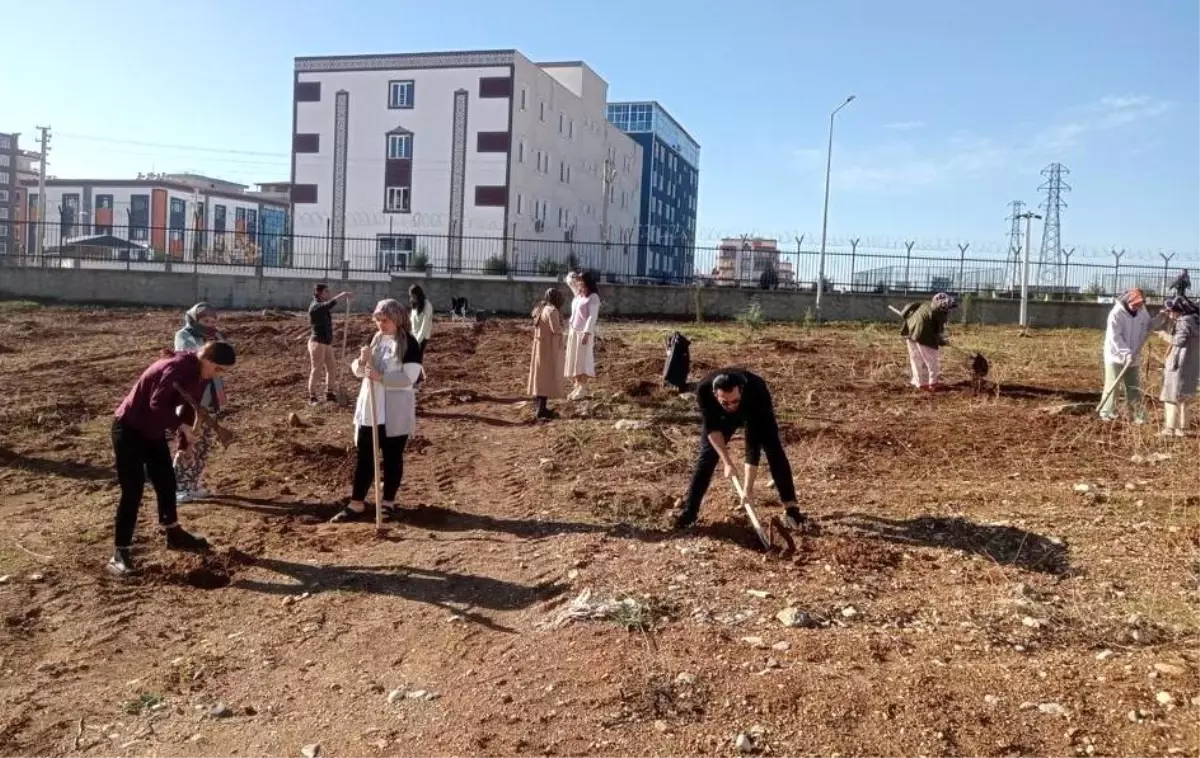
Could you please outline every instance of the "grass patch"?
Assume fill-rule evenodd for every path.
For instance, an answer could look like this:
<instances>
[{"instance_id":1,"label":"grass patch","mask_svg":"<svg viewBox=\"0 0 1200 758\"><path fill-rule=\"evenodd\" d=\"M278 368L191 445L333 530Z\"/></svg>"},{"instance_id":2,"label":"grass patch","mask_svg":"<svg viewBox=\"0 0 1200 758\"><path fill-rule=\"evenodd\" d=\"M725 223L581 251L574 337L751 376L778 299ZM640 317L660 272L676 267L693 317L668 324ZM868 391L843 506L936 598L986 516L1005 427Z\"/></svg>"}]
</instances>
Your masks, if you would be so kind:
<instances>
[{"instance_id":1,"label":"grass patch","mask_svg":"<svg viewBox=\"0 0 1200 758\"><path fill-rule=\"evenodd\" d=\"M137 715L151 710L157 706L163 703L164 698L160 695L152 693L142 693L136 698L126 702L122 708L123 712L129 715Z\"/></svg>"},{"instance_id":2,"label":"grass patch","mask_svg":"<svg viewBox=\"0 0 1200 758\"><path fill-rule=\"evenodd\" d=\"M38 310L44 307L40 304L32 301L22 300L0 300L0 313L8 314L28 312Z\"/></svg>"}]
</instances>

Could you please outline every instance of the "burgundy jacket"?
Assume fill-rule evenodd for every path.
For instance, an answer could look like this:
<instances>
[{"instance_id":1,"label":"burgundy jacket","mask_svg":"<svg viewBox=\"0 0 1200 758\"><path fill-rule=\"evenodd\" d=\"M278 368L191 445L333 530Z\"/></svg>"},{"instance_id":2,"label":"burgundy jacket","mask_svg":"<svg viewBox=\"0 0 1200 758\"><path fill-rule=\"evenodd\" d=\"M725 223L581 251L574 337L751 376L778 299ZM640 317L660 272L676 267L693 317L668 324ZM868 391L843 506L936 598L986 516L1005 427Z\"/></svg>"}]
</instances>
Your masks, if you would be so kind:
<instances>
[{"instance_id":1,"label":"burgundy jacket","mask_svg":"<svg viewBox=\"0 0 1200 758\"><path fill-rule=\"evenodd\" d=\"M205 383L201 378L201 361L194 352L169 353L144 371L115 412L115 419L151 440L164 438L184 423L191 424L195 418L194 411L173 385L177 384L194 400L199 401L203 393ZM181 415L176 410L182 405Z\"/></svg>"}]
</instances>

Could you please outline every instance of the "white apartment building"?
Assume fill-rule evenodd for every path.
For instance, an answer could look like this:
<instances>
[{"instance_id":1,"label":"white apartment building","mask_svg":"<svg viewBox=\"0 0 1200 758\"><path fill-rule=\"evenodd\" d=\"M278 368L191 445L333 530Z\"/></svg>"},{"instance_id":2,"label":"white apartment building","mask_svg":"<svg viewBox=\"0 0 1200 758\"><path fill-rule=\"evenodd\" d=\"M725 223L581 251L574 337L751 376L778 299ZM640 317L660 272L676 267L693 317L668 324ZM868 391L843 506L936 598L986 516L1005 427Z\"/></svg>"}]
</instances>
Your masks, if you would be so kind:
<instances>
[{"instance_id":1,"label":"white apartment building","mask_svg":"<svg viewBox=\"0 0 1200 758\"><path fill-rule=\"evenodd\" d=\"M291 202L298 261L306 249L326 252L335 267L345 260L352 269L405 270L414 255L422 255L437 268L480 269L488 259L501 258L513 271L534 272L542 261L564 262L570 257L615 273L633 272L639 220L642 155L640 146L606 120L607 83L582 62L535 64L516 50L296 58Z\"/></svg>"}]
</instances>

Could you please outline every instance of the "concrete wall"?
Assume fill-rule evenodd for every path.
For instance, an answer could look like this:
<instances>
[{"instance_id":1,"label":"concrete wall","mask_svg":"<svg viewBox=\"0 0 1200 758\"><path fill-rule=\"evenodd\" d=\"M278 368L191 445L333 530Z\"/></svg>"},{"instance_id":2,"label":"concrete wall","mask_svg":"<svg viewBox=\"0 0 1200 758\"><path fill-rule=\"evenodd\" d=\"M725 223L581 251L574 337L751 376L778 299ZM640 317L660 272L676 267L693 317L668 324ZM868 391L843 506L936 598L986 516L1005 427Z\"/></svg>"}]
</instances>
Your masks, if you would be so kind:
<instances>
[{"instance_id":1,"label":"concrete wall","mask_svg":"<svg viewBox=\"0 0 1200 758\"><path fill-rule=\"evenodd\" d=\"M83 303L134 304L185 308L201 300L226 309L305 308L310 300L314 279L245 275L0 266L0 298L31 298ZM630 285L601 285L602 317L695 319L698 304L705 320L730 319L757 300L767 320L802 320L814 310L812 293L709 288L667 287ZM525 315L553 281L533 278L518 280L482 277L468 278L434 276L369 281L329 279L331 287L355 291L357 303L365 305L390 296L406 301L408 285L420 282L440 313L448 310L450 297L468 297L472 307L512 315ZM895 322L887 306L903 306L904 298L862 294L826 294L823 306L825 320ZM1091 303L1030 303L1031 322L1038 327L1103 327L1110 305ZM970 321L985 324L1016 324L1018 316L1018 301L976 300L970 307ZM952 321L959 322L962 312L957 311Z\"/></svg>"}]
</instances>

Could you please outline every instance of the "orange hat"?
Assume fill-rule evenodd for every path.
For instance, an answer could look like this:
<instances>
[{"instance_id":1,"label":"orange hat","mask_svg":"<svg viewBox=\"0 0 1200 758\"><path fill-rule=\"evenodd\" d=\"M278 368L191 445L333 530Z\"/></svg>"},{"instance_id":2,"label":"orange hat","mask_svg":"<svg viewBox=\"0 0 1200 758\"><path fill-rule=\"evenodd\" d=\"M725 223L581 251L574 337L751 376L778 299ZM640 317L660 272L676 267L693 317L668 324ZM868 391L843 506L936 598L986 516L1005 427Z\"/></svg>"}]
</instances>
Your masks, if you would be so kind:
<instances>
[{"instance_id":1,"label":"orange hat","mask_svg":"<svg viewBox=\"0 0 1200 758\"><path fill-rule=\"evenodd\" d=\"M1133 288L1128 291L1126 301L1131 308L1140 308L1145 302L1144 294L1140 288Z\"/></svg>"}]
</instances>

